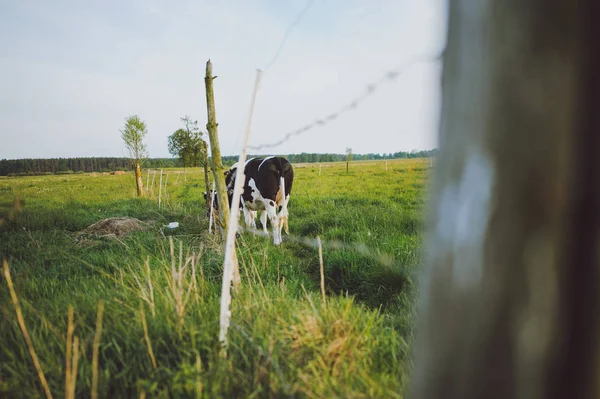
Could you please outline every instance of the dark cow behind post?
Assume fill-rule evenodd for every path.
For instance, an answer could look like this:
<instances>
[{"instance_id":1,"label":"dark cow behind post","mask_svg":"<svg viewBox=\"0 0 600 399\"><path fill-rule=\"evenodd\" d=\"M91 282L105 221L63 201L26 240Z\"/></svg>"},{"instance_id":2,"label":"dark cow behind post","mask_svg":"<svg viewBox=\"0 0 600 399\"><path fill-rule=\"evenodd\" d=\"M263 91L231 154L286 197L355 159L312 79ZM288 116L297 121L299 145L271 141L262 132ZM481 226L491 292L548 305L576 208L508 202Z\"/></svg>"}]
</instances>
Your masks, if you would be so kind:
<instances>
[{"instance_id":1,"label":"dark cow behind post","mask_svg":"<svg viewBox=\"0 0 600 399\"><path fill-rule=\"evenodd\" d=\"M208 192L203 192L203 195L205 200L209 205L212 201L213 215L215 211L218 211L218 202L216 196L216 191L212 190L210 190L210 194L206 193ZM207 218L210 214L210 209L209 207L206 211Z\"/></svg>"},{"instance_id":2,"label":"dark cow behind post","mask_svg":"<svg viewBox=\"0 0 600 399\"><path fill-rule=\"evenodd\" d=\"M241 197L241 205L244 215L246 226L256 228L255 218L259 210L263 211L260 218L265 234L267 231L267 217L270 221L273 229L274 244L279 245L282 241L281 231L283 227L289 235L288 220L289 215L287 208L292 188L294 174L292 166L286 158L273 156L265 158L253 158L247 161L244 168L245 179L244 190ZM231 205L235 179L239 165L235 164L230 170L225 172L229 201Z\"/></svg>"}]
</instances>

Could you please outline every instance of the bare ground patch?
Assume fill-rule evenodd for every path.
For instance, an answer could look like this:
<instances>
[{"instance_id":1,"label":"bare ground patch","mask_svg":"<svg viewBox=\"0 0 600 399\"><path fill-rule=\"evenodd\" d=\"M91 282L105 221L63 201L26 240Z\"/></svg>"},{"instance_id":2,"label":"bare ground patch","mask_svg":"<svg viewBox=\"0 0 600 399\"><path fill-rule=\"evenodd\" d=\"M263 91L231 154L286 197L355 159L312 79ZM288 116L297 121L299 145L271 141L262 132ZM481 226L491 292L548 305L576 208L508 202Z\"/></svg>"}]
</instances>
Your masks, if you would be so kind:
<instances>
[{"instance_id":1,"label":"bare ground patch","mask_svg":"<svg viewBox=\"0 0 600 399\"><path fill-rule=\"evenodd\" d=\"M109 218L101 220L93 224L76 234L75 240L82 244L90 243L95 238L114 238L118 239L134 232L142 231L146 231L153 227L156 221L145 221L145 222L135 218L123 217L119 217L115 218Z\"/></svg>"}]
</instances>

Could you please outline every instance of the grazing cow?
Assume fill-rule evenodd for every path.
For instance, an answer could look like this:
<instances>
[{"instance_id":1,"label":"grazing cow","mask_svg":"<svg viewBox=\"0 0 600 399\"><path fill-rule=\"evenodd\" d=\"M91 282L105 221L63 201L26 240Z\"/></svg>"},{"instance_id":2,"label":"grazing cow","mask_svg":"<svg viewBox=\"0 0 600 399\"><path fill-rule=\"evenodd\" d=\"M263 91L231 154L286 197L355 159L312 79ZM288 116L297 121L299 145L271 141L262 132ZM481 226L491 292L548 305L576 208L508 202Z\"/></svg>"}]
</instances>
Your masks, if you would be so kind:
<instances>
[{"instance_id":1,"label":"grazing cow","mask_svg":"<svg viewBox=\"0 0 600 399\"><path fill-rule=\"evenodd\" d=\"M247 161L244 168L245 179L244 190L241 197L241 205L247 226L256 228L255 219L259 210L263 211L260 218L264 233L267 233L267 217L270 221L273 229L274 244L279 245L282 241L281 231L283 227L289 235L288 220L289 215L287 208L292 188L294 172L292 166L284 157L273 157L263 158L253 158ZM225 172L229 201L231 205L235 178L239 165L235 164L230 170Z\"/></svg>"}]
</instances>

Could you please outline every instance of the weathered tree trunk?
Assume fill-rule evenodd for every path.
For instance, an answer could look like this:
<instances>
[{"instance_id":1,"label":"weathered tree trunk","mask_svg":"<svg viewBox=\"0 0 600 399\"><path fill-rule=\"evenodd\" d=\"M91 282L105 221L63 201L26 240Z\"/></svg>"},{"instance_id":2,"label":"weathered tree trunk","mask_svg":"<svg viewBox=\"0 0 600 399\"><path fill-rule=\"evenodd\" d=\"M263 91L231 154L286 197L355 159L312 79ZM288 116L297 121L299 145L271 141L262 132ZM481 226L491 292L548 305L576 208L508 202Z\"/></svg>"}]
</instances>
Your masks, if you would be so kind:
<instances>
[{"instance_id":1,"label":"weathered tree trunk","mask_svg":"<svg viewBox=\"0 0 600 399\"><path fill-rule=\"evenodd\" d=\"M210 59L206 65L205 85L206 89L207 113L208 118L207 129L210 141L213 177L216 184L216 187L219 212L219 223L222 229L222 236L225 241L230 213L226 187L218 136L218 125L216 121L216 114L214 100L212 65ZM239 269L236 253L234 252L235 263L232 280L235 286L240 283Z\"/></svg>"},{"instance_id":2,"label":"weathered tree trunk","mask_svg":"<svg viewBox=\"0 0 600 399\"><path fill-rule=\"evenodd\" d=\"M226 231L229 218L229 206L227 196L227 191L226 187L218 136L214 98L212 68L212 64L209 59L206 65L206 73L205 80L206 92L207 110L208 118L207 129L210 142L212 162L211 166L214 180L216 184L217 197L220 214L220 223L223 231ZM225 232L222 236L225 237Z\"/></svg>"},{"instance_id":3,"label":"weathered tree trunk","mask_svg":"<svg viewBox=\"0 0 600 399\"><path fill-rule=\"evenodd\" d=\"M444 57L442 112L440 124L440 153L437 158L428 227L427 262L421 289L420 308L412 392L414 398L599 398L599 301L600 123L598 108L600 97L600 26L598 22L600 4L595 0L568 1L450 0L447 48Z\"/></svg>"},{"instance_id":4,"label":"weathered tree trunk","mask_svg":"<svg viewBox=\"0 0 600 399\"><path fill-rule=\"evenodd\" d=\"M143 184L141 171L140 166L140 162L136 160L135 167L135 174L136 180L137 196L142 198L143 194Z\"/></svg>"}]
</instances>

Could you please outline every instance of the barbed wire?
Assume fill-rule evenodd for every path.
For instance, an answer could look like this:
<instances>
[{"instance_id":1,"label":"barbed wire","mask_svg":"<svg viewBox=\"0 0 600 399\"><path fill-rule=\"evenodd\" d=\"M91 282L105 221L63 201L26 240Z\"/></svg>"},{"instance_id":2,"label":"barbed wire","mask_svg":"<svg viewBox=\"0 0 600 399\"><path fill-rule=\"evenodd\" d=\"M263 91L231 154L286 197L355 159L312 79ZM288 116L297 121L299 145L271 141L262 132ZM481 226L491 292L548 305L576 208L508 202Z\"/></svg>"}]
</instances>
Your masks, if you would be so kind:
<instances>
[{"instance_id":1,"label":"barbed wire","mask_svg":"<svg viewBox=\"0 0 600 399\"><path fill-rule=\"evenodd\" d=\"M396 80L401 74L405 72L413 66L419 63L428 62L433 62L441 60L443 56L443 51L434 56L430 55L422 55L416 56L388 71L378 80L368 85L363 93L359 95L341 107L336 111L322 118L318 119L286 134L279 140L272 143L256 145L249 145L248 148L255 151L274 148L279 146L290 140L292 137L301 135L315 128L324 126L346 113L357 109L364 101L375 93L377 89L386 84Z\"/></svg>"},{"instance_id":2,"label":"barbed wire","mask_svg":"<svg viewBox=\"0 0 600 399\"><path fill-rule=\"evenodd\" d=\"M302 19L306 13L312 6L314 2L313 0L308 0L305 6L298 14L295 19L288 27L272 60L263 68L263 73L274 64L285 45L288 38L293 29L297 26Z\"/></svg>"},{"instance_id":3,"label":"barbed wire","mask_svg":"<svg viewBox=\"0 0 600 399\"><path fill-rule=\"evenodd\" d=\"M268 69L275 63L279 56L286 43L289 36L292 31L299 23L302 19L306 13L312 6L314 2L313 0L308 0L305 6L297 15L294 21L290 24L286 30L277 50L275 54L271 60L262 70L263 74ZM240 128L233 147L235 148L237 145L243 129Z\"/></svg>"}]
</instances>

